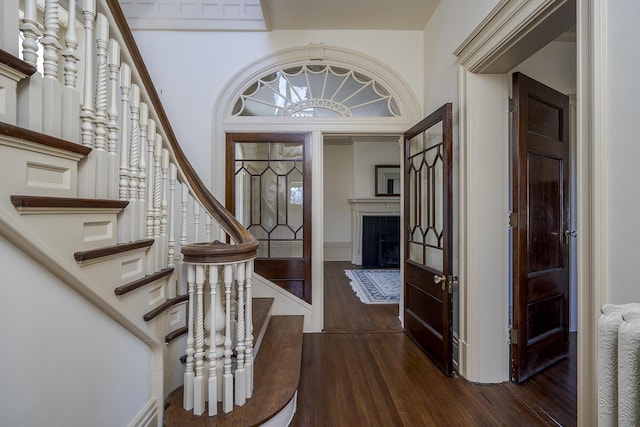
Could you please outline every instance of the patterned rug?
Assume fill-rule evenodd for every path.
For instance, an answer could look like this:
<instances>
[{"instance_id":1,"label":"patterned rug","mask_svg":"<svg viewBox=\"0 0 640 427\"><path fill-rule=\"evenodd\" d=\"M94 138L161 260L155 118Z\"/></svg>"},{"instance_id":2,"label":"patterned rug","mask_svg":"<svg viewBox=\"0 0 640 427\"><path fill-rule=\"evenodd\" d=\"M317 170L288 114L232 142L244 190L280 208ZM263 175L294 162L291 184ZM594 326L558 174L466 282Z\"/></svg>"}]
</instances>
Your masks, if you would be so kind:
<instances>
[{"instance_id":1,"label":"patterned rug","mask_svg":"<svg viewBox=\"0 0 640 427\"><path fill-rule=\"evenodd\" d=\"M351 280L350 285L360 300L366 304L392 304L399 303L400 299L400 270L345 270L346 276Z\"/></svg>"}]
</instances>

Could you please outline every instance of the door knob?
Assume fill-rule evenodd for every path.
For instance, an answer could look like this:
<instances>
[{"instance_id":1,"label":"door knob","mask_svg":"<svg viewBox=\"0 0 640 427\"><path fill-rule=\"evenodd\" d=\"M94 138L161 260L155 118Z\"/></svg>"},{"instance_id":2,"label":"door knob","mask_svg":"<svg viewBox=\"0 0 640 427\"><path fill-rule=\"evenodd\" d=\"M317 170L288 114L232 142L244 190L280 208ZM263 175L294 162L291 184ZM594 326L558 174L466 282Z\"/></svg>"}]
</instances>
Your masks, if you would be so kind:
<instances>
[{"instance_id":1,"label":"door knob","mask_svg":"<svg viewBox=\"0 0 640 427\"><path fill-rule=\"evenodd\" d=\"M434 279L433 277L434 283L436 283L437 284L442 282L445 283L447 279L445 275L434 275Z\"/></svg>"},{"instance_id":2,"label":"door knob","mask_svg":"<svg viewBox=\"0 0 640 427\"><path fill-rule=\"evenodd\" d=\"M564 233L565 237L577 237L577 232L574 230L565 230Z\"/></svg>"}]
</instances>

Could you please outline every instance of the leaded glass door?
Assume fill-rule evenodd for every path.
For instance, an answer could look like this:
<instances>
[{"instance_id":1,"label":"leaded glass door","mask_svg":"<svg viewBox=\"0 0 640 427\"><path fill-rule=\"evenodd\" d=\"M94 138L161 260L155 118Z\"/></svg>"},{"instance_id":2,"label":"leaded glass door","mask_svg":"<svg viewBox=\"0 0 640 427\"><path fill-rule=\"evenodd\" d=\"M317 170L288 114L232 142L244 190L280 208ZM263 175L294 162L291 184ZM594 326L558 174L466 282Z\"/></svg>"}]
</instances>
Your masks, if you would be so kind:
<instances>
[{"instance_id":1,"label":"leaded glass door","mask_svg":"<svg viewBox=\"0 0 640 427\"><path fill-rule=\"evenodd\" d=\"M310 150L310 136L303 134L227 134L227 206L259 242L258 255L255 264L255 272L311 304L311 206L310 181L311 173Z\"/></svg>"},{"instance_id":2,"label":"leaded glass door","mask_svg":"<svg viewBox=\"0 0 640 427\"><path fill-rule=\"evenodd\" d=\"M457 280L452 274L452 235L452 106L449 102L405 133L404 155L405 191L405 201L404 210L406 241L404 260L405 270L405 332L430 358L445 374L452 375L452 289Z\"/></svg>"}]
</instances>

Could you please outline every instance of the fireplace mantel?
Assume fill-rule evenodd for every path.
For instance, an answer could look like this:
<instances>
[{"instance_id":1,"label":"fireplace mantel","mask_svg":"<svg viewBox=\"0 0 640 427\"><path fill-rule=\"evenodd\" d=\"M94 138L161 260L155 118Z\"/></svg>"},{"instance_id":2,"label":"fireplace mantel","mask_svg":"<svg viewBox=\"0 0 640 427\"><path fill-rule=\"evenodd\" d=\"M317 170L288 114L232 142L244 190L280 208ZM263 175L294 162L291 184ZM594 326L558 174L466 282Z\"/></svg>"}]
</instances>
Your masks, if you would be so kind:
<instances>
[{"instance_id":1,"label":"fireplace mantel","mask_svg":"<svg viewBox=\"0 0 640 427\"><path fill-rule=\"evenodd\" d=\"M356 265L362 265L362 228L364 216L400 216L400 197L377 197L375 198L357 198L347 199L351 207L352 252L352 258L351 262Z\"/></svg>"}]
</instances>

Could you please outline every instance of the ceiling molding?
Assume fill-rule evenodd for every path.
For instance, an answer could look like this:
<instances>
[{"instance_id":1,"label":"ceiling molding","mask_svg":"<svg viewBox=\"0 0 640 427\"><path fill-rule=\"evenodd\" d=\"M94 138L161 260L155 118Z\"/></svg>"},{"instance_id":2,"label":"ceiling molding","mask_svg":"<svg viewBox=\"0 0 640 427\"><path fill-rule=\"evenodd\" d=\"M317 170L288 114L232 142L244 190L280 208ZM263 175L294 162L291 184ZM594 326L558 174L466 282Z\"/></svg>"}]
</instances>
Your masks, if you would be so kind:
<instances>
[{"instance_id":1,"label":"ceiling molding","mask_svg":"<svg viewBox=\"0 0 640 427\"><path fill-rule=\"evenodd\" d=\"M193 0L186 2L177 0L167 1L120 0L119 2L123 11L132 30L170 30L174 31L185 30L230 31L266 31L267 29L262 11L262 6L259 0Z\"/></svg>"}]
</instances>

